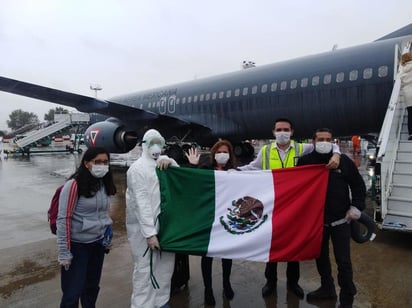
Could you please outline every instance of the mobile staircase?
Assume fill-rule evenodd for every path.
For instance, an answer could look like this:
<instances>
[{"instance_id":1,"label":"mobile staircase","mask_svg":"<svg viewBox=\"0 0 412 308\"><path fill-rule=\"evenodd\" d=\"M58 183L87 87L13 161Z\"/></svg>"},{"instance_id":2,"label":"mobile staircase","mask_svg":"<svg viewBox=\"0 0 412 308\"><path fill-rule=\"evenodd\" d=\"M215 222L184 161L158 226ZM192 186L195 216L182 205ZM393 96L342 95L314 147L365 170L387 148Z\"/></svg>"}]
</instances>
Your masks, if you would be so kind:
<instances>
[{"instance_id":1,"label":"mobile staircase","mask_svg":"<svg viewBox=\"0 0 412 308\"><path fill-rule=\"evenodd\" d=\"M29 132L25 137L15 141L16 144L20 152L26 153L30 153L30 148L36 145L40 141L60 133L65 130L74 126L79 125L83 125L89 123L89 114L78 114L74 113L72 114L65 114L65 116L55 123L51 125L44 128Z\"/></svg>"},{"instance_id":2,"label":"mobile staircase","mask_svg":"<svg viewBox=\"0 0 412 308\"><path fill-rule=\"evenodd\" d=\"M378 195L377 205L375 209L375 218L380 228L405 232L412 232L412 141L408 141L407 114L403 96L401 92L401 82L398 74L396 74L394 86L380 135L378 140L377 159L375 167L376 180L375 185ZM406 51L411 51L411 42L405 45ZM395 54L396 60L400 58L399 47ZM398 72L398 61L395 61L395 72Z\"/></svg>"}]
</instances>

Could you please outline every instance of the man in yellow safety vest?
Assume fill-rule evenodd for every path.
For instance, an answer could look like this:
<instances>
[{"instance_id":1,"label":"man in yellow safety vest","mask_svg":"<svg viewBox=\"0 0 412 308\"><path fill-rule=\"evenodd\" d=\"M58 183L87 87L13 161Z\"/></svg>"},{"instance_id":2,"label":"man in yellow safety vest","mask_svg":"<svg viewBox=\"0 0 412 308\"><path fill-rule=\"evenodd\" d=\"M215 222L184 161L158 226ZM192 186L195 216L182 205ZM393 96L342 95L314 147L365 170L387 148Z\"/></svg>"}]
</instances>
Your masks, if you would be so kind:
<instances>
[{"instance_id":1,"label":"man in yellow safety vest","mask_svg":"<svg viewBox=\"0 0 412 308\"><path fill-rule=\"evenodd\" d=\"M291 120L284 118L280 118L275 121L274 125L273 134L276 141L263 146L254 160L247 165L239 167L240 170L267 170L293 167L296 165L298 158L313 151L313 144L309 143L298 143L292 140L293 132L293 126ZM300 275L299 262L288 262L286 275L287 277L287 288L300 298L304 297L304 290L299 286L298 282ZM277 262L267 262L265 270L265 276L267 281L265 285L262 289L262 296L265 297L273 293L276 289L277 277ZM333 170L339 166L340 158L340 153L338 145L333 145L333 155L326 167Z\"/></svg>"}]
</instances>

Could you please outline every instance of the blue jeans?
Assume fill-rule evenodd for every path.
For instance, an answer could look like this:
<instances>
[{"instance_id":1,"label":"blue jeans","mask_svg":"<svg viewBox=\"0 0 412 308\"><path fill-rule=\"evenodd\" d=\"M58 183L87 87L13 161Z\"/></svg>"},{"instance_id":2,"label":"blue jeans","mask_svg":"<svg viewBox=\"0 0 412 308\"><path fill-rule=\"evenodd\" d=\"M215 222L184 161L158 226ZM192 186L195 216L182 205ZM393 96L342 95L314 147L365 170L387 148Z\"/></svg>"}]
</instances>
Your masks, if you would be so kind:
<instances>
[{"instance_id":1,"label":"blue jeans","mask_svg":"<svg viewBox=\"0 0 412 308\"><path fill-rule=\"evenodd\" d=\"M71 251L73 258L69 270L65 271L64 267L61 267L61 287L63 294L60 306L61 308L72 307L79 307L79 298L83 308L94 308L97 298L99 290L99 286L104 258L104 247L99 240L98 242L86 244L71 242Z\"/></svg>"}]
</instances>

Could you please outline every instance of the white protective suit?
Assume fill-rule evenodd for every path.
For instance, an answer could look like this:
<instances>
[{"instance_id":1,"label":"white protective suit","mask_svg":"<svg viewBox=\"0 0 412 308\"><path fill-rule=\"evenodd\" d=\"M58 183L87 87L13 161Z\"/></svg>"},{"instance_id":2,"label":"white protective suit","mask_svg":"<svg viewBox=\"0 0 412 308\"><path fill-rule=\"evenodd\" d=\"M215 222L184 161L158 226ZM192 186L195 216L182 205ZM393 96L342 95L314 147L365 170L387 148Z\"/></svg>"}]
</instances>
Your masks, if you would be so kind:
<instances>
[{"instance_id":1,"label":"white protective suit","mask_svg":"<svg viewBox=\"0 0 412 308\"><path fill-rule=\"evenodd\" d=\"M405 103L407 107L412 107L412 61L408 61L403 65L400 66L400 71L399 71L402 84L401 85L402 89L405 99Z\"/></svg>"},{"instance_id":2,"label":"white protective suit","mask_svg":"<svg viewBox=\"0 0 412 308\"><path fill-rule=\"evenodd\" d=\"M143 256L148 247L147 238L157 234L159 226L157 219L160 212L160 193L159 184L155 169L157 162L151 155L152 140L153 142L163 141L161 147L164 147L164 140L158 131L151 129L145 133L143 139L142 150L142 156L135 162L131 166L127 172L126 209L126 227L134 263L133 280L133 292L131 298L131 308L145 308L160 307L168 303L170 294L171 277L174 269L174 253L162 252L161 253L157 250L153 250L153 258L152 262L154 276L159 285L159 289L155 289L152 284L150 277L150 255L149 251ZM174 160L165 156L161 156L156 160L169 159L174 166L178 166Z\"/></svg>"}]
</instances>

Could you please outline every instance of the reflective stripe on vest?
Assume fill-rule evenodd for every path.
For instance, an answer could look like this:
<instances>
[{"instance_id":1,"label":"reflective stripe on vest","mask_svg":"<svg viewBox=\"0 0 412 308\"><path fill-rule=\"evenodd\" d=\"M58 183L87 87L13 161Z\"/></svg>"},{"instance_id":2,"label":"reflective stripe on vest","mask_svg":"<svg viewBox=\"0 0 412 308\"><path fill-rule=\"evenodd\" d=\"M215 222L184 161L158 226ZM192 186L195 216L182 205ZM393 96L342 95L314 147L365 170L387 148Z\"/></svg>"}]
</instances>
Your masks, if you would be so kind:
<instances>
[{"instance_id":1,"label":"reflective stripe on vest","mask_svg":"<svg viewBox=\"0 0 412 308\"><path fill-rule=\"evenodd\" d=\"M294 141L291 141L291 146L286 154L284 162L282 161L277 148L274 146L274 142L270 144L263 146L262 151L262 170L268 170L293 167L296 165L296 162L299 157L302 156L303 148L303 144L299 143L295 143ZM295 154L298 153L298 155Z\"/></svg>"}]
</instances>

